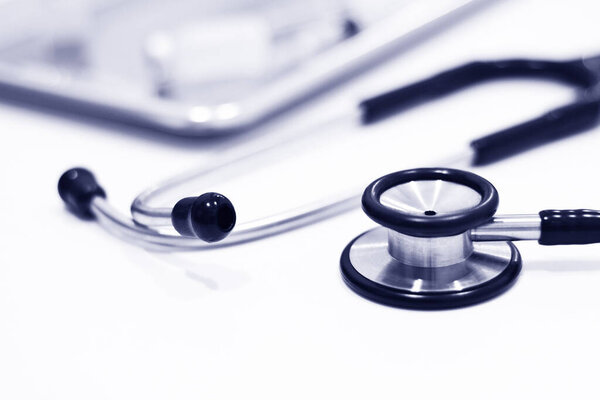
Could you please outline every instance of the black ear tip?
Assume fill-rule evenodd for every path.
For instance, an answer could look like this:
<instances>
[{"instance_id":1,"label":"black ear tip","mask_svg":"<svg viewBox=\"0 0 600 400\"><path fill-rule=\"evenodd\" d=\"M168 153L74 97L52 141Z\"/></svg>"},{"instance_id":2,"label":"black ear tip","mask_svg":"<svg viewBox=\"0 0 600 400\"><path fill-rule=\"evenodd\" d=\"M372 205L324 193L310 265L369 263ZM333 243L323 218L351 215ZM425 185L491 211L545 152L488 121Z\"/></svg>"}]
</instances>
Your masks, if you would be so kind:
<instances>
[{"instance_id":1,"label":"black ear tip","mask_svg":"<svg viewBox=\"0 0 600 400\"><path fill-rule=\"evenodd\" d=\"M174 228L183 236L196 237L208 242L215 242L224 239L231 231L235 225L236 221L236 213L232 203L228 198L218 193L210 192L202 195L196 198L191 197L182 199L174 206L171 217Z\"/></svg>"},{"instance_id":2,"label":"black ear tip","mask_svg":"<svg viewBox=\"0 0 600 400\"><path fill-rule=\"evenodd\" d=\"M106 197L104 190L100 186L97 182L93 174L88 170L84 168L71 168L63 173L59 179L58 184L58 191L61 198L70 210L80 217L85 218L89 218L93 217L90 207L92 199L97 196Z\"/></svg>"}]
</instances>

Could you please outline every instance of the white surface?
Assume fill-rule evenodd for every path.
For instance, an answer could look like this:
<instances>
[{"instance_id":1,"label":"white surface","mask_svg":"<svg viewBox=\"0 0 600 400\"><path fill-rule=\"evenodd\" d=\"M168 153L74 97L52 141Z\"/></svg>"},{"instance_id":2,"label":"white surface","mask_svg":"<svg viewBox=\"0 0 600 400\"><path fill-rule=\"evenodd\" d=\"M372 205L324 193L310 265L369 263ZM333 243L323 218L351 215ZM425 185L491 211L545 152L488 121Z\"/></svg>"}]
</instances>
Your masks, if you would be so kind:
<instances>
[{"instance_id":1,"label":"white surface","mask_svg":"<svg viewBox=\"0 0 600 400\"><path fill-rule=\"evenodd\" d=\"M212 252L156 255L114 239L94 223L83 223L65 211L54 187L61 171L76 164L93 168L114 203L126 213L130 199L147 185L207 159L221 144L176 140L110 125L95 125L2 104L0 114L4 143L0 148L2 223L0 262L0 399L48 399L393 398L495 398L520 397L598 398L597 363L600 358L600 245L544 248L534 243L519 243L525 266L515 287L497 299L470 308L440 312L416 312L385 307L363 300L345 287L339 275L338 258L347 241L373 225L360 211L264 241ZM277 166L268 175L247 179L236 195L237 205L257 203L261 190L298 191L317 196L325 171L347 186L398 169L427 165L461 147L467 140L536 115L570 100L570 90L543 82L515 82L487 85L420 108L362 131L343 124L309 129L319 147L339 150L327 165L325 156L299 161L291 183ZM335 111L342 101L412 81L439 70L473 59L522 56L568 58L600 51L597 27L600 5L593 1L537 1L505 1L319 102L263 129L263 138L286 133L328 111ZM598 182L600 128L477 171L497 185L503 213L530 213L545 208L600 208ZM360 169L367 170L357 181L352 174ZM343 143L334 142L341 134L348 134Z\"/></svg>"}]
</instances>

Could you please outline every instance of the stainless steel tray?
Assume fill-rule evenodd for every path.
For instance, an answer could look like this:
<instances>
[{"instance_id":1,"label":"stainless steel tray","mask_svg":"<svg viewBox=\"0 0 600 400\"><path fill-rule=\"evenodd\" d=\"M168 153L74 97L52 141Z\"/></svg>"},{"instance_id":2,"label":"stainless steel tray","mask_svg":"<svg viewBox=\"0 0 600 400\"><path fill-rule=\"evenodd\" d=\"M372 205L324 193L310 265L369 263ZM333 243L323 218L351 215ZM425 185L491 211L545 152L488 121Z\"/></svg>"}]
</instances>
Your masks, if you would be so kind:
<instances>
[{"instance_id":1,"label":"stainless steel tray","mask_svg":"<svg viewBox=\"0 0 600 400\"><path fill-rule=\"evenodd\" d=\"M477 0L405 1L386 17L364 25L357 33L311 52L249 85L245 81L232 90L222 90L218 83L195 87L195 92L172 95L160 85L141 55L141 41L150 31L165 27L164 19L153 21L152 16L159 14L164 7L150 8L147 2L113 0L121 11L111 14L104 9L87 6L75 11L75 17L65 18L67 29L61 30L49 23L32 33L30 29L20 35L3 35L7 39L0 42L0 97L97 118L108 119L182 135L197 136L224 135L247 130L284 111L357 75L409 46L415 45L432 33L472 13L492 0ZM190 2L182 1L180 11L164 18L176 23L182 14L190 13L184 6ZM31 1L38 4L37 15L48 11L48 2ZM243 4L241 0L222 11L230 15ZM62 32L61 42L47 39L57 30ZM337 8L337 18L349 18L343 8ZM35 15L44 22L46 16ZM244 68L244 60L240 60L240 68ZM56 18L61 25L59 14Z\"/></svg>"}]
</instances>

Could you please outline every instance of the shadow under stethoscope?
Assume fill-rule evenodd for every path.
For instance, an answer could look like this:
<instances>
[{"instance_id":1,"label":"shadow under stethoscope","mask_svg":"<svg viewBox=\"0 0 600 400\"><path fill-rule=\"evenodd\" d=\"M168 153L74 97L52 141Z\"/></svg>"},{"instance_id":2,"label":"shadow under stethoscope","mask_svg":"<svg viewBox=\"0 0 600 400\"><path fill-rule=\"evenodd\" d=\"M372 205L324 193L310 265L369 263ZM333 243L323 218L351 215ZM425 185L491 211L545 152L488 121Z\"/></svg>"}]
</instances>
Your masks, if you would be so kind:
<instances>
[{"instance_id":1,"label":"shadow under stethoscope","mask_svg":"<svg viewBox=\"0 0 600 400\"><path fill-rule=\"evenodd\" d=\"M153 256L158 258L163 262L180 269L189 279L200 283L208 289L215 291L220 290L234 290L240 288L250 281L250 275L244 272L224 267L215 263L204 263L191 260L175 253L170 253L152 252ZM596 272L600 273L600 259L596 261L592 260L574 260L539 261L525 262L523 266L523 273L539 271L557 273L580 272Z\"/></svg>"},{"instance_id":2,"label":"shadow under stethoscope","mask_svg":"<svg viewBox=\"0 0 600 400\"><path fill-rule=\"evenodd\" d=\"M192 280L200 283L210 290L234 290L240 288L250 281L250 275L244 272L225 267L215 263L208 263L196 262L173 253L164 253L159 255L162 261L178 267L184 272L185 276Z\"/></svg>"},{"instance_id":3,"label":"shadow under stethoscope","mask_svg":"<svg viewBox=\"0 0 600 400\"><path fill-rule=\"evenodd\" d=\"M228 267L223 263L198 259L190 257L190 253L176 253L147 250L141 252L137 249L132 247L134 251L128 253L136 264L142 266L146 273L154 276L159 275L155 282L170 292L174 290L170 279L164 280L165 267L172 271L177 271L190 281L203 287L198 292L192 285L191 290L194 296L219 292L236 291L245 288L252 280L252 272L240 270ZM524 262L522 274L526 275L537 272L566 273L573 272L600 272L600 260L586 260L565 259L552 261L535 260L530 262ZM478 304L460 308L469 308L481 306L505 297L500 295L498 298L488 300ZM505 290L509 292L518 285L518 281ZM448 310L430 310L430 312L443 312ZM347 288L343 284L339 289L343 290ZM403 311L414 311L423 312L423 310L405 310ZM177 284L177 291L180 291L180 284ZM339 268L336 264L330 268Z\"/></svg>"},{"instance_id":4,"label":"shadow under stethoscope","mask_svg":"<svg viewBox=\"0 0 600 400\"><path fill-rule=\"evenodd\" d=\"M155 253L155 257L157 257L163 262L178 268L184 273L186 277L196 282L200 283L208 289L215 291L234 290L240 288L250 281L250 276L244 272L225 267L219 264L198 262L191 260L174 253Z\"/></svg>"},{"instance_id":5,"label":"shadow under stethoscope","mask_svg":"<svg viewBox=\"0 0 600 400\"><path fill-rule=\"evenodd\" d=\"M142 250L125 243L133 251L126 251L127 257L135 265L139 266L146 273L152 276L157 284L171 292L173 284L171 279L166 279L164 275L170 273L166 271L176 272L176 275L182 275L191 281L200 284L205 290L196 291L192 288L194 295L209 292L237 290L243 287L251 281L251 276L246 272L227 267L222 263L217 262L190 258L190 253L178 253L149 250ZM180 284L175 284L176 290L180 291Z\"/></svg>"},{"instance_id":6,"label":"shadow under stethoscope","mask_svg":"<svg viewBox=\"0 0 600 400\"><path fill-rule=\"evenodd\" d=\"M537 260L528 262L524 260L523 267L523 272L533 271L554 272L558 273L581 272L592 272L596 271L600 273L600 260L586 260L566 259L564 260L559 260L547 261Z\"/></svg>"}]
</instances>

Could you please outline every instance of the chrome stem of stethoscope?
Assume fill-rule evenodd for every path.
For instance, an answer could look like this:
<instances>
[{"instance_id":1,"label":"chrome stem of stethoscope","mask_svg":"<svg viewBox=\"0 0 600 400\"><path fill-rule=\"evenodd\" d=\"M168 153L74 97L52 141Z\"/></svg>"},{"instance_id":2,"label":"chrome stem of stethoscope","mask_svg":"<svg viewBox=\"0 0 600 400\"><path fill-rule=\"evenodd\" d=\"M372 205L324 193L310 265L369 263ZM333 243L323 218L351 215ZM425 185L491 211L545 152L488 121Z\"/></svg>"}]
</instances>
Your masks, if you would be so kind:
<instances>
[{"instance_id":1,"label":"chrome stem of stethoscope","mask_svg":"<svg viewBox=\"0 0 600 400\"><path fill-rule=\"evenodd\" d=\"M491 222L472 229L469 234L472 241L506 241L529 240L539 240L541 235L541 217L537 214L526 214L522 215L507 215L495 216Z\"/></svg>"},{"instance_id":2,"label":"chrome stem of stethoscope","mask_svg":"<svg viewBox=\"0 0 600 400\"><path fill-rule=\"evenodd\" d=\"M442 267L458 263L468 258L473 251L473 242L531 240L539 240L541 233L541 220L538 214L526 214L524 215L512 215L496 216L488 223L455 235L435 237L418 237L403 234L392 229L387 229L388 243L388 250L390 255L404 264L419 267Z\"/></svg>"}]
</instances>

